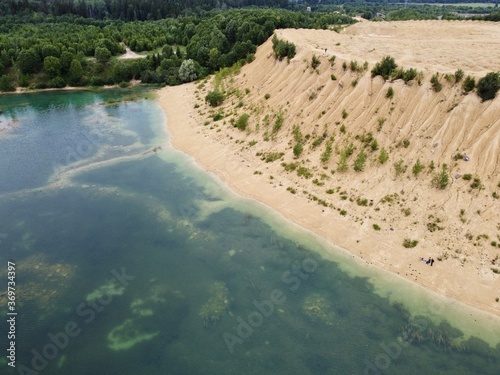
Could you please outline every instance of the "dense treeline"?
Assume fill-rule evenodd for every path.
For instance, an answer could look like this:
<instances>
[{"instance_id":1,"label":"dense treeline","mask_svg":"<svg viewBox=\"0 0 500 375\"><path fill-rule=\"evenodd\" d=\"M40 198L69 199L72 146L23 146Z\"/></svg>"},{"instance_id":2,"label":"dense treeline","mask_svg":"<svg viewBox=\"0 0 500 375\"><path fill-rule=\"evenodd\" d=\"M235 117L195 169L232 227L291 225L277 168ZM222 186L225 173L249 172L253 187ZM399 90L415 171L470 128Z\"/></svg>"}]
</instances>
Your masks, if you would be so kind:
<instances>
[{"instance_id":1,"label":"dense treeline","mask_svg":"<svg viewBox=\"0 0 500 375\"><path fill-rule=\"evenodd\" d=\"M355 0L357 1L346 2L343 6L345 13L349 15L360 15L364 18L370 20L379 20L395 21L404 20L427 20L431 19L458 20L468 18L495 21L495 13L498 13L498 8L490 6L487 8L451 3L446 3L446 5L418 4L405 4L401 0L396 3L386 2L376 2ZM324 9L328 5L322 5L315 8L318 10Z\"/></svg>"},{"instance_id":2,"label":"dense treeline","mask_svg":"<svg viewBox=\"0 0 500 375\"><path fill-rule=\"evenodd\" d=\"M71 14L86 18L102 19L109 18L127 21L146 20L157 20L169 17L176 17L188 11L198 13L203 10L236 8L250 6L283 7L287 7L288 0L173 0L60 0L1 0L0 5L0 15L14 15L28 12L38 12L58 16Z\"/></svg>"},{"instance_id":3,"label":"dense treeline","mask_svg":"<svg viewBox=\"0 0 500 375\"><path fill-rule=\"evenodd\" d=\"M251 60L257 46L271 36L276 28L326 28L332 25L352 23L352 19L341 14L308 12L295 12L279 9L242 9L236 10L207 12L202 15L193 15L156 21L132 22L91 20L70 16L59 17L34 15L21 17L8 16L0 18L0 91L9 91L18 86L38 88L90 85L124 84L132 79L139 79L143 82L174 85L202 77L221 68L230 66L237 62ZM128 60L122 60L115 58L124 52L124 46L128 46L134 51L145 53L148 57Z\"/></svg>"},{"instance_id":4,"label":"dense treeline","mask_svg":"<svg viewBox=\"0 0 500 375\"><path fill-rule=\"evenodd\" d=\"M75 15L80 17L100 20L109 19L119 19L124 21L149 20L156 20L183 15L199 15L206 11L214 9L223 10L252 6L265 7L276 7L294 10L303 10L307 6L312 6L313 10L341 10L340 5L349 15L365 13L371 19L377 12L386 13L397 11L405 6L404 1L400 0L285 0L139 0L1 0L0 5L0 16L39 13L57 16L66 15ZM411 11L403 10L393 15L393 19L427 19L434 18L439 14L455 12L480 13L478 14L489 13L493 8L485 9L481 7L464 6L463 3L487 3L494 4L497 10L499 0L410 0ZM411 6L416 3L428 4L424 5ZM446 9L443 9L442 4L446 4ZM431 4L440 4L435 6Z\"/></svg>"},{"instance_id":5,"label":"dense treeline","mask_svg":"<svg viewBox=\"0 0 500 375\"><path fill-rule=\"evenodd\" d=\"M458 5L466 3L481 3L497 4L498 0L444 0L409 0L406 2L411 3L442 4L451 4ZM359 0L314 0L312 1L308 1L309 4L336 4L334 5L346 4L355 2L359 2ZM373 3L404 3L404 0L367 0L362 2Z\"/></svg>"}]
</instances>

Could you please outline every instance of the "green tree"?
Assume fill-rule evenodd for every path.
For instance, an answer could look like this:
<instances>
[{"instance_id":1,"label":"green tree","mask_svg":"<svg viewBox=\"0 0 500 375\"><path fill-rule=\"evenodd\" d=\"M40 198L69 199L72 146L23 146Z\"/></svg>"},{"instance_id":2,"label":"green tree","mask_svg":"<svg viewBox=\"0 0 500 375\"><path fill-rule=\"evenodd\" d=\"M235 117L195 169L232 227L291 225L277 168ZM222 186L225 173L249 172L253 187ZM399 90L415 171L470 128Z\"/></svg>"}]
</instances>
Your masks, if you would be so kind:
<instances>
[{"instance_id":1,"label":"green tree","mask_svg":"<svg viewBox=\"0 0 500 375\"><path fill-rule=\"evenodd\" d=\"M118 84L118 83L125 82L129 81L132 77L131 69L131 65L123 62L117 62L113 67L112 78L114 82Z\"/></svg>"},{"instance_id":2,"label":"green tree","mask_svg":"<svg viewBox=\"0 0 500 375\"><path fill-rule=\"evenodd\" d=\"M105 47L98 47L95 49L95 53L94 55L97 61L101 63L105 63L109 61L111 57L111 52Z\"/></svg>"},{"instance_id":3,"label":"green tree","mask_svg":"<svg viewBox=\"0 0 500 375\"><path fill-rule=\"evenodd\" d=\"M208 55L208 65L212 70L216 70L219 66L219 62L220 54L219 50L216 48L211 48Z\"/></svg>"},{"instance_id":4,"label":"green tree","mask_svg":"<svg viewBox=\"0 0 500 375\"><path fill-rule=\"evenodd\" d=\"M52 56L46 56L44 60L44 68L46 72L51 78L55 78L61 74L61 63L59 59L59 58Z\"/></svg>"},{"instance_id":5,"label":"green tree","mask_svg":"<svg viewBox=\"0 0 500 375\"><path fill-rule=\"evenodd\" d=\"M23 50L18 54L17 59L17 65L22 73L27 74L34 73L38 70L38 66L40 61L38 54L31 49Z\"/></svg>"},{"instance_id":6,"label":"green tree","mask_svg":"<svg viewBox=\"0 0 500 375\"><path fill-rule=\"evenodd\" d=\"M51 44L47 44L42 47L41 52L43 58L50 56L56 57L60 57L60 52L58 48Z\"/></svg>"},{"instance_id":7,"label":"green tree","mask_svg":"<svg viewBox=\"0 0 500 375\"><path fill-rule=\"evenodd\" d=\"M361 150L354 162L354 170L358 172L363 171L365 165L366 159L366 155L364 151L362 150Z\"/></svg>"},{"instance_id":8,"label":"green tree","mask_svg":"<svg viewBox=\"0 0 500 375\"><path fill-rule=\"evenodd\" d=\"M477 87L477 94L481 97L482 101L490 100L495 98L497 92L500 88L500 72L489 72L486 76L479 79Z\"/></svg>"},{"instance_id":9,"label":"green tree","mask_svg":"<svg viewBox=\"0 0 500 375\"><path fill-rule=\"evenodd\" d=\"M61 68L63 73L68 73L72 62L74 58L75 60L75 55L72 53L68 51L63 51L60 58Z\"/></svg>"},{"instance_id":10,"label":"green tree","mask_svg":"<svg viewBox=\"0 0 500 375\"><path fill-rule=\"evenodd\" d=\"M75 59L71 62L71 63L69 71L69 82L73 85L79 85L83 76L83 69L79 60Z\"/></svg>"},{"instance_id":11,"label":"green tree","mask_svg":"<svg viewBox=\"0 0 500 375\"><path fill-rule=\"evenodd\" d=\"M170 45L165 45L162 50L162 58L170 59L171 58L174 56L173 49Z\"/></svg>"},{"instance_id":12,"label":"green tree","mask_svg":"<svg viewBox=\"0 0 500 375\"><path fill-rule=\"evenodd\" d=\"M193 81L197 79L197 75L195 63L192 59L187 59L189 60L184 60L179 68L179 73L178 71L179 79L183 82L189 82Z\"/></svg>"},{"instance_id":13,"label":"green tree","mask_svg":"<svg viewBox=\"0 0 500 375\"><path fill-rule=\"evenodd\" d=\"M12 81L5 75L4 75L0 77L0 92L6 92L15 91L15 87Z\"/></svg>"}]
</instances>

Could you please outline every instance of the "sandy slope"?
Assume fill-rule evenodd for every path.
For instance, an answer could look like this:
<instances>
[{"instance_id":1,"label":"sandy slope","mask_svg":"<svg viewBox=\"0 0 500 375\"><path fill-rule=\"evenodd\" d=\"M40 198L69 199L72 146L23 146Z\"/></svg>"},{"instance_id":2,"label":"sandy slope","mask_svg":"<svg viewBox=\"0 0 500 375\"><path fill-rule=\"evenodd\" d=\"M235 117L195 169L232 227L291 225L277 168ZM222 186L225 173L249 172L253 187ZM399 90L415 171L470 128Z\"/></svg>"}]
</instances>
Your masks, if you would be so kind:
<instances>
[{"instance_id":1,"label":"sandy slope","mask_svg":"<svg viewBox=\"0 0 500 375\"><path fill-rule=\"evenodd\" d=\"M500 268L500 249L491 245L492 240L500 243L500 200L493 197L493 192L500 194L499 158L500 152L500 98L483 103L475 94L463 95L459 84L448 83L442 78L443 90L435 94L428 81L434 72L451 73L460 68L477 78L492 70L500 70L500 28L496 24L464 22L412 21L388 23L361 23L350 27L340 34L330 31L308 30L279 30L276 35L297 44L297 55L289 62L274 60L270 40L258 49L255 62L243 67L239 75L225 80L224 87L230 94L220 109L226 118L213 122L214 109L206 107L203 99L213 85L191 84L160 90L160 101L166 112L174 146L193 155L199 163L219 176L237 191L272 206L287 217L373 264L380 266L438 292L500 316L500 275L492 271ZM379 77L372 79L369 72L375 63L386 54L392 55L400 66L416 68L424 73L422 84L405 85L403 81L385 82ZM353 172L353 160L363 147L359 137L369 132L389 153L389 161L383 165L378 164L378 152L366 147L367 161L363 172ZM433 189L431 182L434 173L427 168L416 178L411 171L417 158L427 167L433 161L437 171L444 162L450 167L450 185L444 190ZM326 164L319 161L327 140L313 148L312 141L324 133L334 137L332 156ZM337 172L340 151L350 143L356 147L347 172ZM311 137L304 144L304 153L294 160L292 149L295 142L292 130L297 124L303 136ZM296 162L313 173L313 178L306 179L283 169L281 162ZM342 61L369 62L368 71L357 73L342 69ZM247 131L240 131L229 124L243 113L251 115ZM455 177L467 173L480 177L482 189L470 189L471 182ZM255 153L284 152L282 159L267 164ZM274 135L272 127L280 111L284 114L284 124ZM419 256L440 258L432 268L419 261ZM415 248L407 249L402 246L404 238L419 240ZM394 165L400 159L407 170L397 177ZM320 58L321 63L315 72L310 66L313 53ZM468 154L470 161L451 159L457 152ZM396 93L391 101L384 96L391 85ZM336 58L333 68L328 61L334 54ZM378 224L382 230L375 231L372 224ZM364 199L368 202L366 206L357 204ZM329 78L333 72L338 80Z\"/></svg>"}]
</instances>

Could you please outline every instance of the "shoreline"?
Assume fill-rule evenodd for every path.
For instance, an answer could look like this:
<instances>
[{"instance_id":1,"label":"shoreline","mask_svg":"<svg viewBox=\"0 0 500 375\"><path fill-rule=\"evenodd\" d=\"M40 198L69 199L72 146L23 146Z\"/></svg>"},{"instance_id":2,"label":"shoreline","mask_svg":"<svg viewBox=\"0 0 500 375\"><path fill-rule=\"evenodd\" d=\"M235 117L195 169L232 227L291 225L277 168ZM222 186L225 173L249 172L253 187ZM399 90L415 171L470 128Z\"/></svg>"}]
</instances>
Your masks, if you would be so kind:
<instances>
[{"instance_id":1,"label":"shoreline","mask_svg":"<svg viewBox=\"0 0 500 375\"><path fill-rule=\"evenodd\" d=\"M128 89L133 88L141 84L140 80L131 80L129 86L122 88L117 84L113 85L95 86L67 86L60 88L52 88L36 89L32 89L24 87L16 87L15 91L7 92L0 92L0 96L5 95L14 95L35 93L55 91L89 91L94 92L102 90L115 89Z\"/></svg>"},{"instance_id":2,"label":"shoreline","mask_svg":"<svg viewBox=\"0 0 500 375\"><path fill-rule=\"evenodd\" d=\"M170 141L173 147L192 156L195 162L204 169L214 174L231 190L242 196L256 200L276 211L285 218L317 235L333 246L342 248L349 254L367 264L391 273L436 293L496 317L500 317L500 310L484 302L490 297L484 295L494 285L488 285L479 280L473 284L474 275L466 275L457 266L447 270L448 263L436 262L433 267L419 261L418 255L428 257L427 251L418 253L404 252L398 261L394 261L394 252L400 252L401 242L404 237L403 231L378 232L370 231L345 218L334 217L332 211L313 203L306 198L288 193L284 188L288 176L284 173L274 176L275 183L270 183L268 178L253 173L260 168L272 168L257 158L251 159L242 154L239 144L227 141L225 132L237 135L232 129L226 129L222 132L209 131L203 125L203 118L194 107L197 101L195 83L163 88L158 91L158 102L166 115Z\"/></svg>"}]
</instances>

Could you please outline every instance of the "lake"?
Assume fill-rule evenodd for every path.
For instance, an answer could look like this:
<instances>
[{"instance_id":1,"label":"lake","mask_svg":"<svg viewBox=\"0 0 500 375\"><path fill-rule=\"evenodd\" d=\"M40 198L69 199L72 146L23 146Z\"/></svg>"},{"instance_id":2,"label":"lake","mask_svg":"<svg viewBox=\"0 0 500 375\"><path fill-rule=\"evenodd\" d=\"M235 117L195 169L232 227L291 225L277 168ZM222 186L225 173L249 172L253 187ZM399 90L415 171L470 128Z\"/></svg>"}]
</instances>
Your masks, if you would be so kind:
<instances>
[{"instance_id":1,"label":"lake","mask_svg":"<svg viewBox=\"0 0 500 375\"><path fill-rule=\"evenodd\" d=\"M3 320L0 341L2 374L110 374L379 374L499 374L500 364L499 326L485 314L468 309L379 270L371 268L280 217L263 205L234 195L213 176L199 169L189 157L171 148L165 117L150 91L143 89L97 91L62 91L0 96L0 308ZM10 302L7 287L9 281L16 283Z\"/></svg>"}]
</instances>

